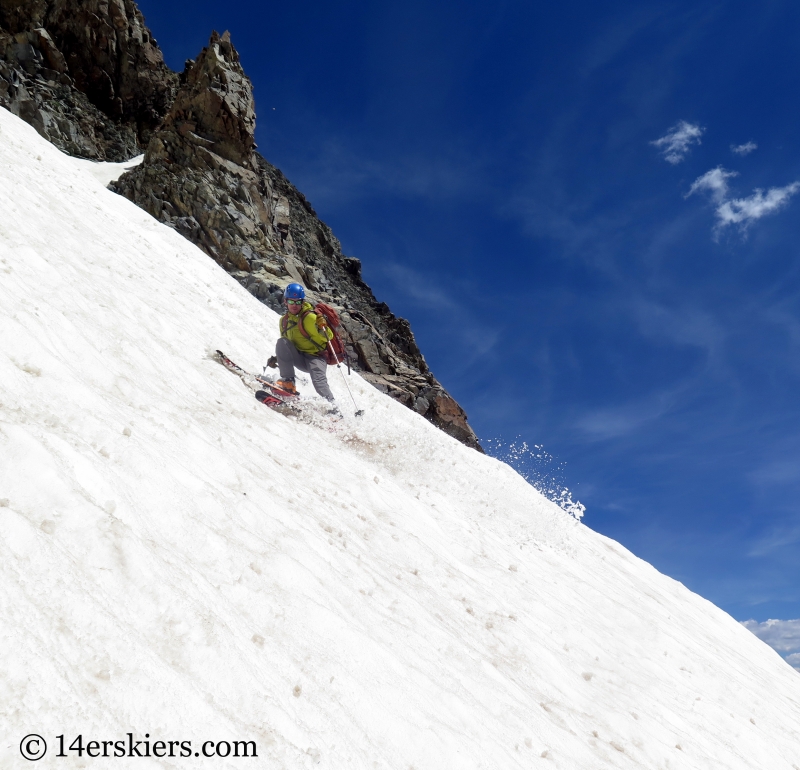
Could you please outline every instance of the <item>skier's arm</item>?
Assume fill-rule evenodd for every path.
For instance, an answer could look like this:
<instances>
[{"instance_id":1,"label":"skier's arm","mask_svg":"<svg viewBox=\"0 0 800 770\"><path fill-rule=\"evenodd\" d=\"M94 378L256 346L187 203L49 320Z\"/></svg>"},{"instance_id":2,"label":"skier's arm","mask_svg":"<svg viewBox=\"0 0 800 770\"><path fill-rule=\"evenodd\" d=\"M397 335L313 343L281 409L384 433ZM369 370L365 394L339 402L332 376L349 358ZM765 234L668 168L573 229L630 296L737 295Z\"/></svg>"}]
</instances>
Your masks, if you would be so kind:
<instances>
[{"instance_id":1,"label":"skier's arm","mask_svg":"<svg viewBox=\"0 0 800 770\"><path fill-rule=\"evenodd\" d=\"M303 325L310 338L321 351L327 347L328 341L333 335L327 327L318 328L317 323L317 313L308 313L303 320Z\"/></svg>"}]
</instances>

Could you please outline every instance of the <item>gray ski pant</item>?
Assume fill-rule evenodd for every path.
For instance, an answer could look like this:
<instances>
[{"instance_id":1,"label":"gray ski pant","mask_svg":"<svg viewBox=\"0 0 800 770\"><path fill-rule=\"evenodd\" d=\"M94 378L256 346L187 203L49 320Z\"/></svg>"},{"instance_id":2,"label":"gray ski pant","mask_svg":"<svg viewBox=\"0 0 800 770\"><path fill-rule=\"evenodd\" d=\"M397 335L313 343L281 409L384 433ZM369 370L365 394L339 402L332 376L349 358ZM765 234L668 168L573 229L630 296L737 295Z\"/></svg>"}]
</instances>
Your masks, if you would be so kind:
<instances>
[{"instance_id":1,"label":"gray ski pant","mask_svg":"<svg viewBox=\"0 0 800 770\"><path fill-rule=\"evenodd\" d=\"M285 338L280 338L276 345L276 356L278 360L280 379L295 379L295 367L310 375L313 386L318 394L329 401L334 402L334 397L327 382L327 369L328 365L324 357L310 355L299 351L292 342Z\"/></svg>"}]
</instances>

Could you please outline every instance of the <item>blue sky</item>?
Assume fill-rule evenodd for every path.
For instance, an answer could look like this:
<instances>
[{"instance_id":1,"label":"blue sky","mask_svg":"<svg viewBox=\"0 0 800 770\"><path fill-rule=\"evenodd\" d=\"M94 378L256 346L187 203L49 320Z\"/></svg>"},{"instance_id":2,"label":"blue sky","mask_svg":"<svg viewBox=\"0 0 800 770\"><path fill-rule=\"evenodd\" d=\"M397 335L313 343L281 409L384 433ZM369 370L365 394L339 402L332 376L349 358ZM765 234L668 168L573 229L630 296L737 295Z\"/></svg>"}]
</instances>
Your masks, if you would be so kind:
<instances>
[{"instance_id":1,"label":"blue sky","mask_svg":"<svg viewBox=\"0 0 800 770\"><path fill-rule=\"evenodd\" d=\"M466 410L479 437L516 437L541 445L565 465L564 480L588 509L584 521L741 619L800 618L800 154L800 6L790 2L494 2L399 2L279 3L140 0L140 8L174 70L206 44L212 28L229 31L255 87L259 150L300 188L341 240L346 253L362 258L366 280L396 314L409 318L431 368Z\"/></svg>"}]
</instances>

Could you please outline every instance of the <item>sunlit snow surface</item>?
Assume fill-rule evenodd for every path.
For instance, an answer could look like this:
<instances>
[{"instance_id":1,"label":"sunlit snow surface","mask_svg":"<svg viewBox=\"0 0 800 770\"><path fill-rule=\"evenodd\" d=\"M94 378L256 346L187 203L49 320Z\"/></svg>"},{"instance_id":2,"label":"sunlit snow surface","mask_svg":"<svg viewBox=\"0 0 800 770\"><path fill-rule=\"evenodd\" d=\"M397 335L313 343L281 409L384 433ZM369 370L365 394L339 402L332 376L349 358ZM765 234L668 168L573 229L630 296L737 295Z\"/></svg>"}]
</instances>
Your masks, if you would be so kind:
<instances>
[{"instance_id":1,"label":"sunlit snow surface","mask_svg":"<svg viewBox=\"0 0 800 770\"><path fill-rule=\"evenodd\" d=\"M140 155L135 158L128 161L116 163L107 163L97 162L86 159L73 158L72 161L75 165L87 171L98 181L104 186L108 186L109 183L116 180L125 172L134 168L142 163L144 156Z\"/></svg>"},{"instance_id":2,"label":"sunlit snow surface","mask_svg":"<svg viewBox=\"0 0 800 770\"><path fill-rule=\"evenodd\" d=\"M446 769L551 767L568 769L621 768L800 770L800 675L733 618L562 512L504 464L467 449L353 376L349 383L366 416L329 428L286 418L258 404L240 380L208 357L218 347L247 368L261 368L276 340L276 317L196 248L103 185L8 112L0 109L0 581L0 766L23 767L18 743L27 733L93 740L143 739L256 741L260 759L56 759L55 748L35 767L217 767ZM331 383L344 408L348 404L340 375L331 369Z\"/></svg>"}]
</instances>

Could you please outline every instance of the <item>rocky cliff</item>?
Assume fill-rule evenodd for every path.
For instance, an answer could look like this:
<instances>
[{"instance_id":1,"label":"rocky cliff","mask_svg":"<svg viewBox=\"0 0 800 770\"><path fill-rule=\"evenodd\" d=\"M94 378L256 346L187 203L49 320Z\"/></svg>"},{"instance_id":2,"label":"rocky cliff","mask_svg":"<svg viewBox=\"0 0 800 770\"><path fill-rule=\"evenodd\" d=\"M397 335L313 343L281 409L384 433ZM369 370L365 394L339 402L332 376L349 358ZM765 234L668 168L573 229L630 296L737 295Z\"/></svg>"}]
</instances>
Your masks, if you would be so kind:
<instances>
[{"instance_id":1,"label":"rocky cliff","mask_svg":"<svg viewBox=\"0 0 800 770\"><path fill-rule=\"evenodd\" d=\"M177 76L166 67L161 51L145 26L143 17L132 0L0 0L0 104L33 125L41 135L69 154L92 159L118 161L126 160L141 152L140 148L154 128L160 124L174 98Z\"/></svg>"},{"instance_id":2,"label":"rocky cliff","mask_svg":"<svg viewBox=\"0 0 800 770\"><path fill-rule=\"evenodd\" d=\"M198 245L260 300L280 313L283 286L297 280L309 288L312 300L324 300L340 309L347 346L355 366L365 379L469 446L481 449L464 413L429 370L407 321L394 316L385 303L378 302L362 278L360 261L343 255L339 242L302 195L282 173L255 151L255 107L250 83L228 35L213 34L208 46L177 75L168 69L134 2L127 0L0 0L0 104L35 126L40 133L69 154L101 160L126 160L144 150L144 162L111 186Z\"/></svg>"}]
</instances>

